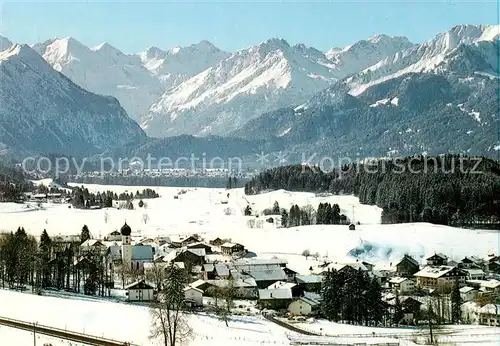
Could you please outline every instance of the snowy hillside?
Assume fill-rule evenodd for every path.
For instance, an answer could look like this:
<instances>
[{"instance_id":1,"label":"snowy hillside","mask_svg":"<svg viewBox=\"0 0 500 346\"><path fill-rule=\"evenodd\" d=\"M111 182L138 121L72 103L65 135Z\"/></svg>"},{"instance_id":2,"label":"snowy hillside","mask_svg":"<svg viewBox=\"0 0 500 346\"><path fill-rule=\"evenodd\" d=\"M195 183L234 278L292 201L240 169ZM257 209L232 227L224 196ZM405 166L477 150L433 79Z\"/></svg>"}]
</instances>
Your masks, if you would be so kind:
<instances>
[{"instance_id":1,"label":"snowy hillside","mask_svg":"<svg viewBox=\"0 0 500 346\"><path fill-rule=\"evenodd\" d=\"M336 65L338 70L342 72L343 76L359 72L364 69L395 53L409 48L415 46L405 37L392 37L385 35L376 35L367 40L361 40L343 49L333 48L325 54Z\"/></svg>"},{"instance_id":2,"label":"snowy hillside","mask_svg":"<svg viewBox=\"0 0 500 346\"><path fill-rule=\"evenodd\" d=\"M149 107L162 93L164 89L158 79L142 66L140 61L137 57L126 55L111 45L104 43L91 49L72 38L50 40L33 46L54 69L62 73L76 84L87 90L98 94L116 97L127 112L130 117L137 120L146 113Z\"/></svg>"},{"instance_id":3,"label":"snowy hillside","mask_svg":"<svg viewBox=\"0 0 500 346\"><path fill-rule=\"evenodd\" d=\"M485 231L476 231L422 223L385 225L380 224L381 211L377 206L361 205L354 196L316 196L312 193L292 192L281 190L259 195L245 196L242 189L231 190L229 199L225 189L191 188L177 200L173 198L180 189L171 187L154 188L162 197L148 200L146 209L136 207L135 210L120 210L112 208L100 210L69 209L66 205L43 204L42 208L17 204L0 204L1 230L12 230L22 225L28 233L38 236L44 227L51 236L62 234L78 234L82 226L86 223L94 237L103 236L121 227L125 221L133 228L133 237L188 234L198 234L208 239L226 237L243 244L250 250L261 256L277 255L288 259L298 271L307 274L308 268L321 263L311 259L307 261L300 254L306 249L335 260L355 261L358 257L382 265L397 261L407 252L420 261L424 256L436 252L444 252L456 260L472 254L482 257L497 251L498 234ZM271 207L276 200L281 207L289 209L293 203L301 206L310 205L317 209L319 203L338 203L343 214L360 223L355 231L349 231L347 226L327 225L304 226L289 228L277 228L272 224L265 223L263 228L248 228L247 221L252 218L243 216L243 209L249 204L255 213ZM139 191L144 187L85 185L92 192L112 190L118 193ZM144 214L148 214L148 222L144 223ZM229 204L221 204L226 199Z\"/></svg>"},{"instance_id":4,"label":"snowy hillside","mask_svg":"<svg viewBox=\"0 0 500 346\"><path fill-rule=\"evenodd\" d=\"M0 53L0 79L2 83L0 90L0 138L4 144L25 153L60 152L71 155L95 153L133 141L146 138L144 132L127 115L116 99L93 94L81 88L50 67L43 58L27 45L14 45L9 49Z\"/></svg>"},{"instance_id":5,"label":"snowy hillside","mask_svg":"<svg viewBox=\"0 0 500 346\"><path fill-rule=\"evenodd\" d=\"M150 71L159 78L166 90L176 86L182 82L206 69L215 65L220 61L228 57L230 53L222 51L206 40L186 47L175 47L167 51L164 51L156 47L150 47L145 51L138 54L144 67Z\"/></svg>"},{"instance_id":6,"label":"snowy hillside","mask_svg":"<svg viewBox=\"0 0 500 346\"><path fill-rule=\"evenodd\" d=\"M204 71L165 93L151 108L149 113L143 120L141 125L149 133L156 136L161 136L185 133L192 134L222 134L239 127L249 120L258 116L264 112L304 101L313 94L323 89L336 79L333 67L323 54L316 50L309 49L302 45L292 46L282 39L270 39L258 45L235 53L215 66Z\"/></svg>"},{"instance_id":7,"label":"snowy hillside","mask_svg":"<svg viewBox=\"0 0 500 346\"><path fill-rule=\"evenodd\" d=\"M416 46L397 52L390 56L367 68L347 81L351 88L350 94L355 95L359 95L368 87L410 72L432 72L437 70L439 66L442 71L442 64L447 64L450 54L463 45L479 45L483 42L495 42L500 35L500 25L482 25L478 26L468 25L458 25L447 31L439 34L433 39Z\"/></svg>"}]
</instances>

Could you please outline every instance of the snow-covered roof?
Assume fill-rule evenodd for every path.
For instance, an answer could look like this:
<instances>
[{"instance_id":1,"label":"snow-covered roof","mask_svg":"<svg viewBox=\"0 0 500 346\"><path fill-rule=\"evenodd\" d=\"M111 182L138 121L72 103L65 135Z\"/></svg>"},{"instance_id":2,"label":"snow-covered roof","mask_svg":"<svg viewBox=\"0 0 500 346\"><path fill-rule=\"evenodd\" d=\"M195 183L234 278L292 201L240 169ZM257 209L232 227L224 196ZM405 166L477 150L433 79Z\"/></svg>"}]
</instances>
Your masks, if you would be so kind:
<instances>
[{"instance_id":1,"label":"snow-covered roof","mask_svg":"<svg viewBox=\"0 0 500 346\"><path fill-rule=\"evenodd\" d=\"M320 283L323 281L324 277L325 276L319 275L296 275L295 278L298 284L299 283L306 283L304 284L313 283Z\"/></svg>"},{"instance_id":2,"label":"snow-covered roof","mask_svg":"<svg viewBox=\"0 0 500 346\"><path fill-rule=\"evenodd\" d=\"M469 275L483 275L485 274L483 270L481 269L471 268L473 269L462 269L465 271L469 273Z\"/></svg>"},{"instance_id":3,"label":"snow-covered roof","mask_svg":"<svg viewBox=\"0 0 500 346\"><path fill-rule=\"evenodd\" d=\"M196 287L188 286L183 289L184 291L185 292L190 290L194 290L195 291L203 294L203 290L200 289Z\"/></svg>"},{"instance_id":4,"label":"snow-covered roof","mask_svg":"<svg viewBox=\"0 0 500 346\"><path fill-rule=\"evenodd\" d=\"M392 277L394 278L390 278L389 282L395 284L400 284L410 279L403 277Z\"/></svg>"},{"instance_id":5,"label":"snow-covered roof","mask_svg":"<svg viewBox=\"0 0 500 346\"><path fill-rule=\"evenodd\" d=\"M500 313L500 305L498 304L488 304L484 306L479 310L479 313L484 314L490 314L495 315L495 314L499 315Z\"/></svg>"},{"instance_id":6,"label":"snow-covered roof","mask_svg":"<svg viewBox=\"0 0 500 346\"><path fill-rule=\"evenodd\" d=\"M139 280L125 287L125 289L154 289L154 285L148 283L143 280Z\"/></svg>"},{"instance_id":7,"label":"snow-covered roof","mask_svg":"<svg viewBox=\"0 0 500 346\"><path fill-rule=\"evenodd\" d=\"M92 239L88 239L79 246L81 247L85 247L100 246L104 247L105 246L100 240Z\"/></svg>"},{"instance_id":8,"label":"snow-covered roof","mask_svg":"<svg viewBox=\"0 0 500 346\"><path fill-rule=\"evenodd\" d=\"M263 300L284 299L292 299L292 293L291 289L287 288L289 289L271 289L273 290L265 289L259 289L259 300Z\"/></svg>"},{"instance_id":9,"label":"snow-covered roof","mask_svg":"<svg viewBox=\"0 0 500 346\"><path fill-rule=\"evenodd\" d=\"M215 270L217 275L220 276L228 276L230 275L230 271L227 265L223 263L216 263L215 266Z\"/></svg>"},{"instance_id":10,"label":"snow-covered roof","mask_svg":"<svg viewBox=\"0 0 500 346\"><path fill-rule=\"evenodd\" d=\"M463 287L459 289L460 293L467 293L471 291L475 290L475 289L471 287L466 286L464 287Z\"/></svg>"},{"instance_id":11,"label":"snow-covered roof","mask_svg":"<svg viewBox=\"0 0 500 346\"><path fill-rule=\"evenodd\" d=\"M446 266L442 265L444 266L436 266L438 267L430 266L424 267L423 269L418 272L413 275L419 277L437 278L441 277L456 268L451 266Z\"/></svg>"},{"instance_id":12,"label":"snow-covered roof","mask_svg":"<svg viewBox=\"0 0 500 346\"><path fill-rule=\"evenodd\" d=\"M354 262L352 263L331 263L326 267L324 271L327 271L328 269L332 270L333 269L337 271L343 270L347 267L349 267L355 270L368 271L368 268L363 264L359 262Z\"/></svg>"},{"instance_id":13,"label":"snow-covered roof","mask_svg":"<svg viewBox=\"0 0 500 346\"><path fill-rule=\"evenodd\" d=\"M275 258L268 259L260 258L243 258L235 261L234 260L234 265L237 266L243 266L250 265L254 266L267 265L285 265L288 263L287 260L283 259Z\"/></svg>"},{"instance_id":14,"label":"snow-covered roof","mask_svg":"<svg viewBox=\"0 0 500 346\"><path fill-rule=\"evenodd\" d=\"M288 288L290 289L296 286L298 286L294 283L289 283L282 281L278 281L274 283L267 287L267 289L271 290L274 289L279 289L283 288L284 289Z\"/></svg>"},{"instance_id":15,"label":"snow-covered roof","mask_svg":"<svg viewBox=\"0 0 500 346\"><path fill-rule=\"evenodd\" d=\"M299 300L303 301L303 302L308 304L312 307L314 307L320 305L321 301L316 299L314 299L307 297L303 296L305 297L300 297Z\"/></svg>"},{"instance_id":16,"label":"snow-covered roof","mask_svg":"<svg viewBox=\"0 0 500 346\"><path fill-rule=\"evenodd\" d=\"M500 287L500 281L496 280L492 279L494 280L490 280L484 281L481 285L482 287L494 289Z\"/></svg>"},{"instance_id":17,"label":"snow-covered roof","mask_svg":"<svg viewBox=\"0 0 500 346\"><path fill-rule=\"evenodd\" d=\"M237 243L233 243L227 242L221 245L221 248L225 247L223 248L232 248L238 246L244 246L242 245Z\"/></svg>"},{"instance_id":18,"label":"snow-covered roof","mask_svg":"<svg viewBox=\"0 0 500 346\"><path fill-rule=\"evenodd\" d=\"M252 271L247 273L257 281L270 281L274 280L278 281L282 281L287 279L287 276L285 272L281 269L277 270L261 271Z\"/></svg>"}]
</instances>

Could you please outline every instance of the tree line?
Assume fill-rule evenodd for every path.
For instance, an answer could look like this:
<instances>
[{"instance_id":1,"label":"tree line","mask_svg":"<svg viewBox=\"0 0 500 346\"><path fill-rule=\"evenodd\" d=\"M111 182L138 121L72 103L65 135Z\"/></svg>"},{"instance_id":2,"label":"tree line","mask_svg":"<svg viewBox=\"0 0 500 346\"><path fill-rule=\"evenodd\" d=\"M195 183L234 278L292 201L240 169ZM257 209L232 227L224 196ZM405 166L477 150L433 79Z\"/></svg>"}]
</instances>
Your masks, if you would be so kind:
<instances>
[{"instance_id":1,"label":"tree line","mask_svg":"<svg viewBox=\"0 0 500 346\"><path fill-rule=\"evenodd\" d=\"M387 223L416 222L426 222L458 226L491 224L500 227L500 166L498 162L485 158L464 157L455 155L447 155L435 157L416 156L399 159L390 159L358 164L354 163L326 172L315 166L295 165L279 167L261 173L245 184L245 194L254 194L269 190L284 189L292 191L303 191L339 194L353 194L359 198L361 203L375 205L383 209L382 222Z\"/></svg>"},{"instance_id":2,"label":"tree line","mask_svg":"<svg viewBox=\"0 0 500 346\"><path fill-rule=\"evenodd\" d=\"M385 308L382 299L382 288L376 278L370 278L367 273L360 270L353 270L342 271L330 270L325 273L321 291L322 301L320 306L321 312L328 320L337 322L342 321L352 324L365 325L378 324L383 321Z\"/></svg>"},{"instance_id":3,"label":"tree line","mask_svg":"<svg viewBox=\"0 0 500 346\"><path fill-rule=\"evenodd\" d=\"M108 270L108 260L104 253L97 251L90 251L82 253L79 245L91 237L88 227L83 226L80 238L50 237L47 231L43 230L38 241L34 236L28 235L24 228L20 227L14 232L0 234L0 277L2 289L6 287L22 289L31 286L32 291L40 294L45 289L67 290L74 292L82 292L88 295L105 295L110 282L112 282L111 274Z\"/></svg>"},{"instance_id":4,"label":"tree line","mask_svg":"<svg viewBox=\"0 0 500 346\"><path fill-rule=\"evenodd\" d=\"M346 215L340 213L340 206L337 204L323 203L319 203L318 207L316 210L310 204L301 208L297 204L293 205L288 211L284 208L280 208L278 201L275 201L272 208L263 209L263 213L265 216L274 215L281 215L281 227L294 227L307 225L324 224L348 224L349 220ZM245 215L251 215L251 209L248 205L245 211Z\"/></svg>"},{"instance_id":5,"label":"tree line","mask_svg":"<svg viewBox=\"0 0 500 346\"><path fill-rule=\"evenodd\" d=\"M108 208L113 206L113 200L120 201L130 202L135 199L159 198L159 194L154 190L147 188L141 191L137 190L135 194L126 192L118 194L116 192L108 191L93 193L89 192L89 190L83 186L73 188L71 203L75 208L84 209L88 209L93 206L98 206L102 208Z\"/></svg>"}]
</instances>

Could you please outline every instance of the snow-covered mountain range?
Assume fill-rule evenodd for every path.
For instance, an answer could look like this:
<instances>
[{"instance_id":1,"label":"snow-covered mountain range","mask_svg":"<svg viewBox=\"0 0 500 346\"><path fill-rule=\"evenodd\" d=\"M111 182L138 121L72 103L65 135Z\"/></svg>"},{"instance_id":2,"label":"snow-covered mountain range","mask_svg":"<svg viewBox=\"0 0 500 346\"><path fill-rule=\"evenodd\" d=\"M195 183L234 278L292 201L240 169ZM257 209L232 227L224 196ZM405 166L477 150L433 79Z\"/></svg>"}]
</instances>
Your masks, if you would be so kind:
<instances>
[{"instance_id":1,"label":"snow-covered mountain range","mask_svg":"<svg viewBox=\"0 0 500 346\"><path fill-rule=\"evenodd\" d=\"M33 46L54 69L62 73L78 85L87 90L99 94L113 96L118 99L131 118L139 120L142 115L146 113L152 103L162 94L164 89L158 79L153 76L141 63L140 59L123 53L114 47L106 43L90 49L73 38L65 38L47 41Z\"/></svg>"},{"instance_id":2,"label":"snow-covered mountain range","mask_svg":"<svg viewBox=\"0 0 500 346\"><path fill-rule=\"evenodd\" d=\"M413 136L411 147L419 151L450 150L434 132L425 130L441 115L451 120L454 128L474 137L474 145L468 146L466 139L459 150L487 150L500 147L493 135L493 127L499 119L494 114L498 101L494 98L485 99L484 95L493 95L494 82L498 77L499 25L459 25L421 44L412 44L407 38L377 35L344 48L332 48L325 53L303 44L290 45L286 40L274 38L232 53L224 52L207 41L165 50L153 46L138 54L126 54L106 43L90 48L72 38L52 39L33 45L29 54L29 70L39 80L55 81L50 66L89 93L113 96L148 135L160 138L184 134L200 136L218 135L243 137L248 141L269 139L268 149L311 148L341 148L346 141L350 143L346 148L351 152L356 146L356 138L369 136L372 142L367 150L375 147L382 136L386 136L377 152L394 151L397 143L402 143L400 132ZM12 44L7 38L0 37L0 49L6 62L2 63L2 73L12 86L2 83L2 94L6 97L15 89L25 99L8 100L9 114L16 106L32 110L46 99L59 105L57 111L62 112L69 107L74 113L81 105L86 113L92 113L86 105L76 102L73 93L59 93L60 99L54 99L47 88L37 90L39 98L29 96L30 88L23 74L12 74L5 66L12 66ZM419 134L426 133L425 137L402 128L416 120L427 122ZM398 128L392 136L385 131L397 123ZM109 144L92 142L95 148L104 148ZM44 58L33 64L35 51ZM2 137L12 131L4 128L0 142L9 142ZM20 51L27 51L28 46L13 46ZM68 125L68 133L79 132ZM149 144L162 147L161 140ZM62 113L52 116L66 118ZM467 121L462 121L462 114L466 115ZM13 71L21 71L17 64ZM333 144L331 136L337 137Z\"/></svg>"},{"instance_id":3,"label":"snow-covered mountain range","mask_svg":"<svg viewBox=\"0 0 500 346\"><path fill-rule=\"evenodd\" d=\"M271 39L254 46L232 53L224 52L205 40L187 47L176 47L166 51L153 46L138 54L125 54L107 43L90 49L73 38L51 39L31 46L55 69L65 75L78 85L92 92L116 97L134 120L138 121L149 135L161 137L179 134L193 134L197 135L224 134L241 126L262 113L303 102L335 81L360 70L402 49L413 46L406 38L377 35L367 40L359 41L343 49L332 49L326 54L314 48L299 44L292 46L282 39Z\"/></svg>"},{"instance_id":4,"label":"snow-covered mountain range","mask_svg":"<svg viewBox=\"0 0 500 346\"><path fill-rule=\"evenodd\" d=\"M286 143L283 147L318 152L334 152L340 155L375 155L454 152L487 155L500 150L498 127L500 122L498 93L499 65L498 61L500 26L478 26L462 25L438 35L434 39L396 53L357 73L342 79L312 97L309 101L295 108L286 108L259 116L231 135L246 138L279 138Z\"/></svg>"},{"instance_id":5,"label":"snow-covered mountain range","mask_svg":"<svg viewBox=\"0 0 500 346\"><path fill-rule=\"evenodd\" d=\"M83 89L55 70L34 50L28 46L16 44L0 53L0 147L25 154L55 152L71 155L86 155L99 153L110 148L118 147L128 143L146 140L146 136L137 124L130 118L115 98L97 95Z\"/></svg>"},{"instance_id":6,"label":"snow-covered mountain range","mask_svg":"<svg viewBox=\"0 0 500 346\"><path fill-rule=\"evenodd\" d=\"M216 64L227 57L231 54L221 50L208 41L202 41L187 47L177 46L169 50L164 51L157 47L150 47L146 50L138 54L143 65L147 69L160 79L166 90L176 86L182 82Z\"/></svg>"}]
</instances>

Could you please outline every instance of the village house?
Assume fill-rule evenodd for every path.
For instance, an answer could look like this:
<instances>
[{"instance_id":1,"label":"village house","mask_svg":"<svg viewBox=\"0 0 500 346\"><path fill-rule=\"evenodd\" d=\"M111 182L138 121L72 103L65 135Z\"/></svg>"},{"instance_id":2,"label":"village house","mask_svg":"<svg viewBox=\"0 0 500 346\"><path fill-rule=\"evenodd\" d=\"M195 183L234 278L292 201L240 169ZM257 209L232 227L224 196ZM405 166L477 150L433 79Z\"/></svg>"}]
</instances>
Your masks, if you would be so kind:
<instances>
[{"instance_id":1,"label":"village house","mask_svg":"<svg viewBox=\"0 0 500 346\"><path fill-rule=\"evenodd\" d=\"M287 276L281 267L275 266L277 267L270 266L266 269L261 267L244 269L239 273L248 275L255 279L258 287L262 289L265 288L278 281L287 281Z\"/></svg>"},{"instance_id":2,"label":"village house","mask_svg":"<svg viewBox=\"0 0 500 346\"><path fill-rule=\"evenodd\" d=\"M139 280L125 287L128 302L129 301L150 301L154 300L154 286L145 282L145 280Z\"/></svg>"},{"instance_id":3,"label":"village house","mask_svg":"<svg viewBox=\"0 0 500 346\"><path fill-rule=\"evenodd\" d=\"M407 296L400 296L399 298L401 306L403 313L403 318L398 322L404 324L417 324L420 316L420 312L422 303L414 298ZM396 311L396 295L392 294L388 294L384 299L387 306L387 309L390 315L394 315Z\"/></svg>"},{"instance_id":4,"label":"village house","mask_svg":"<svg viewBox=\"0 0 500 346\"><path fill-rule=\"evenodd\" d=\"M226 243L226 241L218 237L213 240L210 240L209 243L211 245L219 247L225 243Z\"/></svg>"},{"instance_id":5,"label":"village house","mask_svg":"<svg viewBox=\"0 0 500 346\"><path fill-rule=\"evenodd\" d=\"M290 289L292 293L292 297L299 297L303 295L303 292L298 285L294 283L290 283L282 281L279 281L274 283L267 287L268 290L281 289Z\"/></svg>"},{"instance_id":6,"label":"village house","mask_svg":"<svg viewBox=\"0 0 500 346\"><path fill-rule=\"evenodd\" d=\"M120 241L122 237L121 233L117 230L115 230L104 237L104 240L107 241Z\"/></svg>"},{"instance_id":7,"label":"village house","mask_svg":"<svg viewBox=\"0 0 500 346\"><path fill-rule=\"evenodd\" d=\"M287 267L283 268L284 271L287 276L287 280L290 282L295 282L295 278L297 274L298 276L298 272L294 271L294 270Z\"/></svg>"},{"instance_id":8,"label":"village house","mask_svg":"<svg viewBox=\"0 0 500 346\"><path fill-rule=\"evenodd\" d=\"M318 312L320 307L321 302L321 298L319 295L306 292L305 296L300 297L289 304L288 309L289 312L294 315L302 315L306 316L308 315L312 315Z\"/></svg>"},{"instance_id":9,"label":"village house","mask_svg":"<svg viewBox=\"0 0 500 346\"><path fill-rule=\"evenodd\" d=\"M244 251L244 246L240 244L236 243L230 243L228 242L221 245L221 250L223 254L227 255L231 255L236 253L240 253Z\"/></svg>"},{"instance_id":10,"label":"village house","mask_svg":"<svg viewBox=\"0 0 500 346\"><path fill-rule=\"evenodd\" d=\"M197 236L193 235L187 237L171 238L171 246L175 248L180 248L185 247L191 244L195 243L199 243L200 241Z\"/></svg>"},{"instance_id":11,"label":"village house","mask_svg":"<svg viewBox=\"0 0 500 346\"><path fill-rule=\"evenodd\" d=\"M414 281L411 279L403 277L393 277L395 278L390 278L388 282L389 288L393 290L395 292L397 292L402 295L409 294L415 291L416 286Z\"/></svg>"},{"instance_id":12,"label":"village house","mask_svg":"<svg viewBox=\"0 0 500 346\"><path fill-rule=\"evenodd\" d=\"M426 261L428 266L443 266L447 265L447 261L448 261L447 257L444 254L436 253L435 254L427 258Z\"/></svg>"},{"instance_id":13,"label":"village house","mask_svg":"<svg viewBox=\"0 0 500 346\"><path fill-rule=\"evenodd\" d=\"M419 271L419 264L415 259L408 255L404 255L404 256L398 264L396 264L396 272L398 276L403 277L411 277L416 273Z\"/></svg>"},{"instance_id":14,"label":"village house","mask_svg":"<svg viewBox=\"0 0 500 346\"><path fill-rule=\"evenodd\" d=\"M106 252L107 248L100 240L92 239L88 239L80 245L80 251L83 255L90 252L99 254L103 254Z\"/></svg>"},{"instance_id":15,"label":"village house","mask_svg":"<svg viewBox=\"0 0 500 346\"><path fill-rule=\"evenodd\" d=\"M462 302L467 302L475 300L476 296L477 296L478 290L474 289L473 287L465 286L459 289Z\"/></svg>"},{"instance_id":16,"label":"village house","mask_svg":"<svg viewBox=\"0 0 500 346\"><path fill-rule=\"evenodd\" d=\"M189 286L185 288L184 287L184 292L186 304L191 307L202 307L203 305L203 291L200 289L195 287Z\"/></svg>"},{"instance_id":17,"label":"village house","mask_svg":"<svg viewBox=\"0 0 500 346\"><path fill-rule=\"evenodd\" d=\"M500 294L500 281L492 279L490 280L468 280L466 281L467 285L477 289L482 293L491 294Z\"/></svg>"},{"instance_id":18,"label":"village house","mask_svg":"<svg viewBox=\"0 0 500 346\"><path fill-rule=\"evenodd\" d=\"M196 243L188 244L187 247L189 249L204 249L206 254L212 254L212 247L202 242L200 242Z\"/></svg>"},{"instance_id":19,"label":"village house","mask_svg":"<svg viewBox=\"0 0 500 346\"><path fill-rule=\"evenodd\" d=\"M500 305L496 304L488 304L484 306L479 310L479 323L483 325L491 326L495 326L496 327L500 326Z\"/></svg>"},{"instance_id":20,"label":"village house","mask_svg":"<svg viewBox=\"0 0 500 346\"><path fill-rule=\"evenodd\" d=\"M500 256L494 256L488 260L488 262L487 267L488 265L488 270L497 274L500 274Z\"/></svg>"},{"instance_id":21,"label":"village house","mask_svg":"<svg viewBox=\"0 0 500 346\"><path fill-rule=\"evenodd\" d=\"M292 302L293 298L291 289L287 288L282 289L274 289L270 290L266 289L258 289L258 300L259 306L263 309L269 309L276 310L287 309L290 303Z\"/></svg>"},{"instance_id":22,"label":"village house","mask_svg":"<svg viewBox=\"0 0 500 346\"><path fill-rule=\"evenodd\" d=\"M463 271L466 272L468 281L469 280L483 280L485 277L485 273L482 269L476 268L464 268Z\"/></svg>"},{"instance_id":23,"label":"village house","mask_svg":"<svg viewBox=\"0 0 500 346\"><path fill-rule=\"evenodd\" d=\"M296 275L295 280L295 281L301 289L303 291L316 292L320 292L322 283L324 278L324 276L320 275Z\"/></svg>"},{"instance_id":24,"label":"village house","mask_svg":"<svg viewBox=\"0 0 500 346\"><path fill-rule=\"evenodd\" d=\"M231 275L230 269L226 263L216 263L214 266L215 270L215 274L216 278L222 279L226 279L230 277Z\"/></svg>"},{"instance_id":25,"label":"village house","mask_svg":"<svg viewBox=\"0 0 500 346\"><path fill-rule=\"evenodd\" d=\"M460 269L456 267L441 265L443 266L429 266L425 267L414 275L417 279L417 285L421 288L431 289L446 292L451 290L457 280L460 286L464 286L466 278L466 273Z\"/></svg>"},{"instance_id":26,"label":"village house","mask_svg":"<svg viewBox=\"0 0 500 346\"><path fill-rule=\"evenodd\" d=\"M205 262L205 258L206 254L204 249L190 249L184 248L186 249L177 249L165 256L164 260L168 262L172 261L177 262L184 262L189 269L195 266L202 266Z\"/></svg>"}]
</instances>

